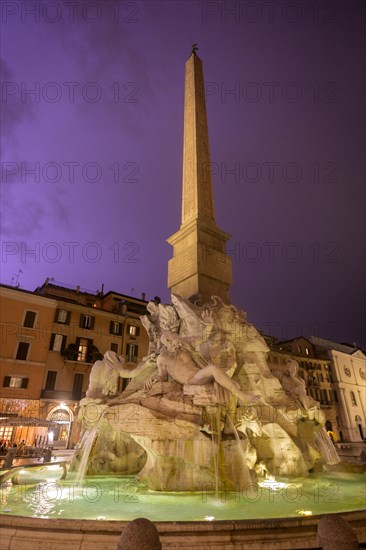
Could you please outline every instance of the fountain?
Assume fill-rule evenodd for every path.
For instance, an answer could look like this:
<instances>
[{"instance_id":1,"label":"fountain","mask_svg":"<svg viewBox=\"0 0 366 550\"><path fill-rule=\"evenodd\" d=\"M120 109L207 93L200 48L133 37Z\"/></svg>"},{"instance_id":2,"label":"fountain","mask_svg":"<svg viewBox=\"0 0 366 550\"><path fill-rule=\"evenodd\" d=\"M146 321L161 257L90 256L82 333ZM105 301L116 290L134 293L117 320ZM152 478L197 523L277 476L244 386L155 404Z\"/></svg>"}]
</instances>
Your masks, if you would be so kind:
<instances>
[{"instance_id":1,"label":"fountain","mask_svg":"<svg viewBox=\"0 0 366 550\"><path fill-rule=\"evenodd\" d=\"M264 359L268 349L264 340L238 309L216 297L200 306L173 293L171 305L148 303L149 313L142 320L150 335L150 354L131 372L124 367L122 358L109 350L104 361L98 361L93 367L87 397L80 402L80 417L84 432L80 447L82 459L77 451L73 468L91 474L134 474L150 489L157 491L201 491L203 486L225 486L228 491L242 490L250 483L257 483L258 472L271 476L306 476L321 458L317 437L323 433L324 417L318 403L307 396L301 379L297 378L297 364L288 364L284 383L271 373ZM120 376L129 376L133 379L121 395L108 394L106 388L117 371ZM116 442L123 437L123 461L117 461Z\"/></svg>"},{"instance_id":2,"label":"fountain","mask_svg":"<svg viewBox=\"0 0 366 550\"><path fill-rule=\"evenodd\" d=\"M165 548L244 548L315 548L317 519L311 515L343 511L361 540L366 540L364 528L364 500L360 480L348 473L338 474L336 478L323 469L337 462L324 427L325 419L318 403L308 396L296 362L290 360L282 373L272 373L266 363L268 348L265 341L243 312L230 303L231 263L225 252L225 243L230 236L217 227L214 217L209 162L207 125L201 62L194 50L186 65L185 119L182 226L169 240L174 250L169 266L169 287L172 291L171 304L163 304L157 297L148 303L148 312L141 320L149 336L149 353L133 371L124 366L124 358L111 351L93 365L86 397L80 403L81 439L66 481L38 484L35 493L29 490L26 477L17 488L7 488L2 494L4 517L2 532L3 548L32 548L58 548L67 544L70 549L96 547L114 550L125 521L143 516L155 521ZM119 376L131 381L120 395L117 391ZM34 518L23 518L25 504Z\"/></svg>"}]
</instances>

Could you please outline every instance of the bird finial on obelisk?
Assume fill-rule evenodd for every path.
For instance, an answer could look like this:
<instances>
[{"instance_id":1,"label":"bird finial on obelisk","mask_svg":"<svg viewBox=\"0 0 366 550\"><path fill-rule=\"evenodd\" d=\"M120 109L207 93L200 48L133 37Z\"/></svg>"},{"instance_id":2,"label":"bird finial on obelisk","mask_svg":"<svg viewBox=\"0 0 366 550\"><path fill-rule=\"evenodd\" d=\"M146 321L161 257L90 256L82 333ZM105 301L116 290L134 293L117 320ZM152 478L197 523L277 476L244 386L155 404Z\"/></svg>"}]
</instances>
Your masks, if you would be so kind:
<instances>
[{"instance_id":1,"label":"bird finial on obelisk","mask_svg":"<svg viewBox=\"0 0 366 550\"><path fill-rule=\"evenodd\" d=\"M192 46L192 54L196 54L196 52L198 49L197 43L194 43Z\"/></svg>"}]
</instances>

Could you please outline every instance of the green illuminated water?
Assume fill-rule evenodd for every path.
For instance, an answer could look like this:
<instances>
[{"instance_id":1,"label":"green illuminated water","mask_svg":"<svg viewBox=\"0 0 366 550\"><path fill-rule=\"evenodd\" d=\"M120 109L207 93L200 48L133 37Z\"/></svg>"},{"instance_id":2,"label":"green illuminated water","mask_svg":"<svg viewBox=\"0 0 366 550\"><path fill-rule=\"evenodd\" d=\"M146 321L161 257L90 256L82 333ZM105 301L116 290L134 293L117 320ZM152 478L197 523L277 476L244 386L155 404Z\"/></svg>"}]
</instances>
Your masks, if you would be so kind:
<instances>
[{"instance_id":1,"label":"green illuminated water","mask_svg":"<svg viewBox=\"0 0 366 550\"><path fill-rule=\"evenodd\" d=\"M12 485L7 481L1 489L1 513L28 517L103 520L131 520L137 517L144 517L154 521L178 521L229 520L291 517L304 515L342 512L364 509L366 502L366 474L335 473L329 474L313 474L307 478L275 479L287 485L260 487L249 486L241 492L226 492L220 489L218 495L212 492L213 487L203 487L202 492L196 493L165 493L151 491L131 477L120 476L108 477L88 477L80 487L70 478L60 482L61 470L52 466L53 470L45 470L34 472L27 470L19 476L20 485Z\"/></svg>"}]
</instances>

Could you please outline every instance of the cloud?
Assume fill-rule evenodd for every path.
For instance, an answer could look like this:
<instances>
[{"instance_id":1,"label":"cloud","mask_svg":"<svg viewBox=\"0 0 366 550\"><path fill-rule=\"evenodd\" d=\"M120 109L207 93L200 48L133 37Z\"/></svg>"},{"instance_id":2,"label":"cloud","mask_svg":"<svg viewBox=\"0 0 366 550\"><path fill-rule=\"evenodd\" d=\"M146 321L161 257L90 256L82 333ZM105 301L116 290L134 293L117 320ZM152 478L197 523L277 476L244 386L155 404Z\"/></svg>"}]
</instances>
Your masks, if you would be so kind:
<instances>
[{"instance_id":1,"label":"cloud","mask_svg":"<svg viewBox=\"0 0 366 550\"><path fill-rule=\"evenodd\" d=\"M19 85L14 78L13 73L8 64L0 57L0 71L2 84L1 111L2 126L1 135L2 142L6 137L8 142L11 140L15 140L15 131L19 124L33 117L33 107L31 103L27 102L22 103L20 100L20 96Z\"/></svg>"},{"instance_id":2,"label":"cloud","mask_svg":"<svg viewBox=\"0 0 366 550\"><path fill-rule=\"evenodd\" d=\"M25 188L25 184L7 184L6 186L3 184L1 196L1 212L0 229L3 239L12 240L22 240L47 235L53 227L62 228L68 228L70 221L70 209L67 203L70 200L67 193L63 191L62 196L57 189L50 191L47 195L39 193L39 187L34 191L35 187Z\"/></svg>"}]
</instances>

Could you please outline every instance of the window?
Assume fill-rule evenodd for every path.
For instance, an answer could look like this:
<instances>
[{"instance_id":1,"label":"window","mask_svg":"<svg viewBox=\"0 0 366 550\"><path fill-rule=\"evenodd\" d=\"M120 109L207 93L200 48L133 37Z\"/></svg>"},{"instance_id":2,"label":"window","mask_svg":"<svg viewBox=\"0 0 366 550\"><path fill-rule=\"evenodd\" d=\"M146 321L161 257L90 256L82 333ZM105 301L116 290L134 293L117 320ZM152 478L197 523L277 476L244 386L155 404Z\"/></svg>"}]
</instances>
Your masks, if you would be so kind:
<instances>
[{"instance_id":1,"label":"window","mask_svg":"<svg viewBox=\"0 0 366 550\"><path fill-rule=\"evenodd\" d=\"M324 382L323 375L322 373L318 373L318 377L319 383L320 383Z\"/></svg>"},{"instance_id":2,"label":"window","mask_svg":"<svg viewBox=\"0 0 366 550\"><path fill-rule=\"evenodd\" d=\"M307 347L305 347L305 354L308 355L309 355L309 348Z\"/></svg>"},{"instance_id":3,"label":"window","mask_svg":"<svg viewBox=\"0 0 366 550\"><path fill-rule=\"evenodd\" d=\"M72 398L75 400L80 400L81 398L82 390L84 375L80 373L75 373L74 378L72 393Z\"/></svg>"},{"instance_id":4,"label":"window","mask_svg":"<svg viewBox=\"0 0 366 550\"><path fill-rule=\"evenodd\" d=\"M95 350L92 339L77 337L75 346L76 348L76 353L75 353L77 361L82 362L92 362L93 350Z\"/></svg>"},{"instance_id":5,"label":"window","mask_svg":"<svg viewBox=\"0 0 366 550\"><path fill-rule=\"evenodd\" d=\"M18 347L16 355L16 359L19 360L24 360L24 362L27 358L29 348L30 344L26 342L19 342L18 345Z\"/></svg>"},{"instance_id":6,"label":"window","mask_svg":"<svg viewBox=\"0 0 366 550\"><path fill-rule=\"evenodd\" d=\"M0 439L1 441L5 440L6 442L10 442L11 440L13 429L13 427L6 427L2 426L1 428L0 426Z\"/></svg>"},{"instance_id":7,"label":"window","mask_svg":"<svg viewBox=\"0 0 366 550\"><path fill-rule=\"evenodd\" d=\"M122 323L114 321L111 321L110 324L110 333L116 335L122 335L122 331L123 327Z\"/></svg>"},{"instance_id":8,"label":"window","mask_svg":"<svg viewBox=\"0 0 366 550\"><path fill-rule=\"evenodd\" d=\"M338 403L338 394L336 390L333 390L334 401L337 403Z\"/></svg>"},{"instance_id":9,"label":"window","mask_svg":"<svg viewBox=\"0 0 366 550\"><path fill-rule=\"evenodd\" d=\"M126 348L127 356L127 361L130 362L136 363L137 361L138 352L138 348L137 344L127 344L127 350Z\"/></svg>"},{"instance_id":10,"label":"window","mask_svg":"<svg viewBox=\"0 0 366 550\"><path fill-rule=\"evenodd\" d=\"M353 391L350 392L351 402L353 406L357 406L357 403L355 395Z\"/></svg>"},{"instance_id":11,"label":"window","mask_svg":"<svg viewBox=\"0 0 366 550\"><path fill-rule=\"evenodd\" d=\"M30 328L34 328L35 321L36 317L36 312L28 310L27 309L25 316L23 324L24 327Z\"/></svg>"},{"instance_id":12,"label":"window","mask_svg":"<svg viewBox=\"0 0 366 550\"><path fill-rule=\"evenodd\" d=\"M128 325L127 330L129 335L132 336L138 336L139 334L139 327L138 327L135 325Z\"/></svg>"},{"instance_id":13,"label":"window","mask_svg":"<svg viewBox=\"0 0 366 550\"><path fill-rule=\"evenodd\" d=\"M111 343L110 348L110 350L118 354L118 344L116 343Z\"/></svg>"},{"instance_id":14,"label":"window","mask_svg":"<svg viewBox=\"0 0 366 550\"><path fill-rule=\"evenodd\" d=\"M62 324L70 324L70 322L71 312L67 310L61 309L57 309L56 312L55 322Z\"/></svg>"},{"instance_id":15,"label":"window","mask_svg":"<svg viewBox=\"0 0 366 550\"><path fill-rule=\"evenodd\" d=\"M317 388L313 388L311 391L312 396L316 401L320 401L320 394L318 389Z\"/></svg>"},{"instance_id":16,"label":"window","mask_svg":"<svg viewBox=\"0 0 366 550\"><path fill-rule=\"evenodd\" d=\"M47 376L45 384L45 390L54 390L55 388L55 384L57 375L57 371L48 371L47 374Z\"/></svg>"},{"instance_id":17,"label":"window","mask_svg":"<svg viewBox=\"0 0 366 550\"><path fill-rule=\"evenodd\" d=\"M78 350L78 356L77 360L82 362L86 362L87 355L88 351L88 339L82 338L79 339Z\"/></svg>"},{"instance_id":18,"label":"window","mask_svg":"<svg viewBox=\"0 0 366 550\"><path fill-rule=\"evenodd\" d=\"M119 377L118 382L118 390L117 388L118 393L122 393L127 386L130 380L130 379Z\"/></svg>"},{"instance_id":19,"label":"window","mask_svg":"<svg viewBox=\"0 0 366 550\"><path fill-rule=\"evenodd\" d=\"M3 387L19 388L26 389L28 386L29 378L17 376L5 376L4 379L3 383Z\"/></svg>"},{"instance_id":20,"label":"window","mask_svg":"<svg viewBox=\"0 0 366 550\"><path fill-rule=\"evenodd\" d=\"M94 324L95 318L89 315L83 315L83 313L80 317L80 328L91 330L94 328Z\"/></svg>"},{"instance_id":21,"label":"window","mask_svg":"<svg viewBox=\"0 0 366 550\"><path fill-rule=\"evenodd\" d=\"M321 402L323 405L327 405L329 403L328 398L327 390L323 389L320 390L321 394Z\"/></svg>"},{"instance_id":22,"label":"window","mask_svg":"<svg viewBox=\"0 0 366 550\"><path fill-rule=\"evenodd\" d=\"M51 334L51 338L49 350L52 351L60 352L64 350L66 345L66 336L61 334L55 333Z\"/></svg>"},{"instance_id":23,"label":"window","mask_svg":"<svg viewBox=\"0 0 366 550\"><path fill-rule=\"evenodd\" d=\"M91 316L87 315L85 317L84 315L84 320L83 324L84 328L86 328L90 329L92 320Z\"/></svg>"}]
</instances>

